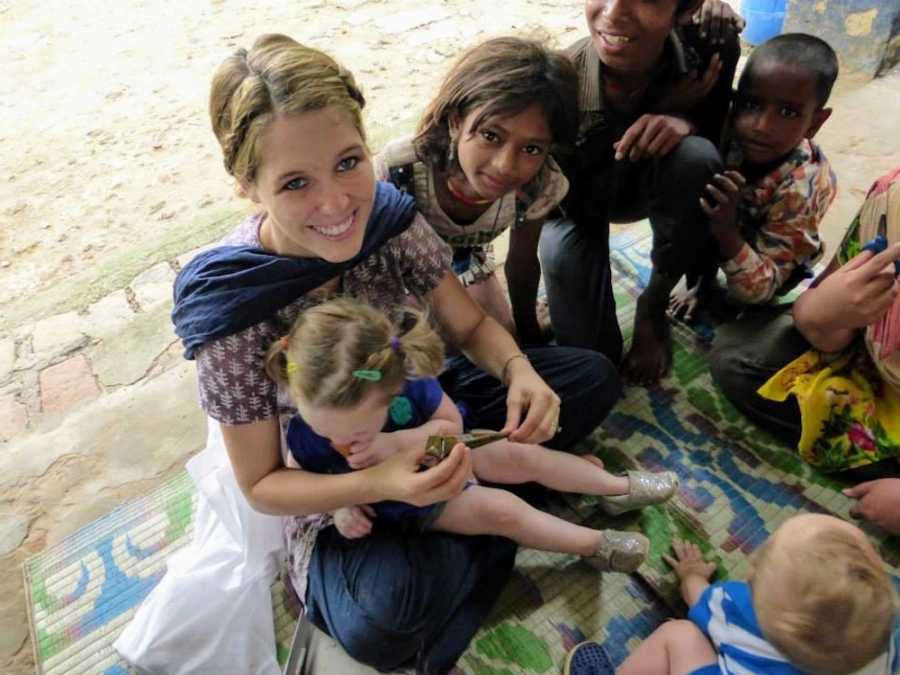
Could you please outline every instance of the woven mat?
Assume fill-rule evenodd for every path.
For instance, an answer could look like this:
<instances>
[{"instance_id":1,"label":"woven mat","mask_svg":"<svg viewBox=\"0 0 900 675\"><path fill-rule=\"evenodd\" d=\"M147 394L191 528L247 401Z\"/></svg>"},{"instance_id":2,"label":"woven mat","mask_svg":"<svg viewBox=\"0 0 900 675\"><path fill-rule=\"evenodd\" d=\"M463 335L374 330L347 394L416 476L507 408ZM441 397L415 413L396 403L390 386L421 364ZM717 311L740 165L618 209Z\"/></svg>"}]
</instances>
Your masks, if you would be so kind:
<instances>
[{"instance_id":1,"label":"woven mat","mask_svg":"<svg viewBox=\"0 0 900 675\"><path fill-rule=\"evenodd\" d=\"M600 640L617 662L664 620L682 610L674 579L660 558L674 536L692 539L717 561L720 574L738 578L747 572L747 557L782 521L799 512L814 511L847 517L850 501L839 492L845 483L811 470L790 451L743 419L712 384L704 355L715 329L702 323L689 329L677 324L674 329L674 365L672 375L654 389L630 388L604 425L580 449L601 456L610 468L672 469L679 473L682 485L678 496L665 506L648 508L639 514L612 519L599 514L592 499L555 500L550 506L560 516L602 527L642 529L652 541L651 556L638 575L598 574L573 556L524 550L518 554L516 575L505 590L490 620L477 635L456 668L457 675L500 675L558 673L568 648L585 638ZM183 472L151 494L119 508L24 563L24 571L38 673L49 675L91 673L117 675L130 672L111 646L140 603L164 574L166 557L190 539L195 493L187 474ZM635 297L649 276L649 231L645 225L624 230L610 240L619 318L627 339L632 323ZM283 606L280 585L272 586L279 660L284 662L294 623ZM900 543L868 531L893 570L900 589Z\"/></svg>"}]
</instances>

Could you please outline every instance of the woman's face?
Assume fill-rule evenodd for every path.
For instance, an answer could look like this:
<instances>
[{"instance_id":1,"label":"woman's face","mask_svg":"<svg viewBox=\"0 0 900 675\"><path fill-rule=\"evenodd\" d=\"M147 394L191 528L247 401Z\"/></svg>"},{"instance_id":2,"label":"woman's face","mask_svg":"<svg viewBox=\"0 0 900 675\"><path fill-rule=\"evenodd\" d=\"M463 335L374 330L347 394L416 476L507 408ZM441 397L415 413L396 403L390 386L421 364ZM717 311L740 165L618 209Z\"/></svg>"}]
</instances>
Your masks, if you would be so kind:
<instances>
[{"instance_id":1,"label":"woman's face","mask_svg":"<svg viewBox=\"0 0 900 675\"><path fill-rule=\"evenodd\" d=\"M536 102L518 114L505 117L493 116L483 120L477 129L474 125L484 108L480 107L472 111L460 122L451 122L451 131L457 138L457 158L466 180L473 189L485 199L495 200L528 184L540 172L549 153L553 138L543 108Z\"/></svg>"},{"instance_id":2,"label":"woman's face","mask_svg":"<svg viewBox=\"0 0 900 675\"><path fill-rule=\"evenodd\" d=\"M303 257L319 257L331 262L347 261L359 252L372 208L375 188L374 173L366 147L349 114L337 108L332 107L293 115L277 115L269 125L262 136L262 160L254 183L245 187L250 198L264 207L267 213L260 234L263 246L279 254Z\"/></svg>"},{"instance_id":3,"label":"woman's face","mask_svg":"<svg viewBox=\"0 0 900 675\"><path fill-rule=\"evenodd\" d=\"M593 47L603 64L616 72L647 74L658 62L668 36L675 26L678 0L586 0L585 13Z\"/></svg>"}]
</instances>

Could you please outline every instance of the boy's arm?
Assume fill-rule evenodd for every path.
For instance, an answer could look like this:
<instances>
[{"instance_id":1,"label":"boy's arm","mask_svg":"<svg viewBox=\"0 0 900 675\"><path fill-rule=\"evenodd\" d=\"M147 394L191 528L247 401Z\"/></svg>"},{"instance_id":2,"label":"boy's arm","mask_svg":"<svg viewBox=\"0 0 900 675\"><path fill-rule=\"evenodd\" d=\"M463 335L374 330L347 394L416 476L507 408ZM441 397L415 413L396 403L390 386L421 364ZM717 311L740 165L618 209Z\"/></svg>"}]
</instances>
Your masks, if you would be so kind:
<instances>
[{"instance_id":1,"label":"boy's arm","mask_svg":"<svg viewBox=\"0 0 900 675\"><path fill-rule=\"evenodd\" d=\"M731 293L739 300L748 304L758 304L770 301L799 265L812 262L821 255L823 248L818 232L820 223L835 194L835 189L828 165L812 171L812 175L801 183L793 182L776 192L768 208L766 220L755 237L754 246L744 241L735 252L736 241L719 240L721 253L725 261L722 265Z\"/></svg>"},{"instance_id":2,"label":"boy's arm","mask_svg":"<svg viewBox=\"0 0 900 675\"><path fill-rule=\"evenodd\" d=\"M697 134L706 138L718 145L721 139L726 118L732 98L733 82L740 53L740 43L736 34L730 35L722 45L714 45L699 36L699 26L686 26L682 30L685 40L698 51L702 63L701 72L706 69L714 54L719 54L720 67L719 76L708 94L685 115L698 130Z\"/></svg>"},{"instance_id":3,"label":"boy's arm","mask_svg":"<svg viewBox=\"0 0 900 675\"><path fill-rule=\"evenodd\" d=\"M509 249L505 266L505 271L508 282L513 317L519 342L526 344L538 344L541 340L541 330L536 316L535 305L540 278L540 265L537 253L539 239L544 220L527 222L520 227L511 231Z\"/></svg>"}]
</instances>

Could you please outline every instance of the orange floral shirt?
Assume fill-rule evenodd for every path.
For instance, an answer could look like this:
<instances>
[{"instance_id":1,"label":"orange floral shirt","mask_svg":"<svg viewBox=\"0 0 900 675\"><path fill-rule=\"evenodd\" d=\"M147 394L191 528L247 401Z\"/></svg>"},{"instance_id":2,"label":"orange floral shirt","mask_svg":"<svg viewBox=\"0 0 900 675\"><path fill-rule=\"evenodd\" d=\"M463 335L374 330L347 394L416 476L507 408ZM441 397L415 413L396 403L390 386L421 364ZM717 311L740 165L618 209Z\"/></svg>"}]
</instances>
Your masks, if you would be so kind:
<instances>
[{"instance_id":1,"label":"orange floral shirt","mask_svg":"<svg viewBox=\"0 0 900 675\"><path fill-rule=\"evenodd\" d=\"M784 163L761 179L744 187L738 211L738 224L746 243L736 256L723 264L729 290L734 297L747 304L758 304L770 301L793 275L804 267L811 268L824 254L824 245L819 236L819 226L836 193L836 177L821 149L813 141L804 139Z\"/></svg>"}]
</instances>

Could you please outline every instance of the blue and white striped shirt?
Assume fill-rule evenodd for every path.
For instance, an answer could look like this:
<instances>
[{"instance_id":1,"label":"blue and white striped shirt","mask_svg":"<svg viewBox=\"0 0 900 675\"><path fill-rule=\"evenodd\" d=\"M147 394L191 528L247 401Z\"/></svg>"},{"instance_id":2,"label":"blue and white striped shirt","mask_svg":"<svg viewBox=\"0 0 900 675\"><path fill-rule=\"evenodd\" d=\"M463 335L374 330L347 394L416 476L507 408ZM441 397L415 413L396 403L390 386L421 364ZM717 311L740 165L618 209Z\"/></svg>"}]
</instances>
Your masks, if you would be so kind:
<instances>
[{"instance_id":1,"label":"blue and white striped shirt","mask_svg":"<svg viewBox=\"0 0 900 675\"><path fill-rule=\"evenodd\" d=\"M718 652L718 665L720 673L727 675L804 675L802 671L790 664L786 657L764 638L759 626L753 605L751 589L748 583L739 581L726 581L710 585L695 605L690 609L688 617L706 634ZM900 672L900 660L896 646L897 631L888 652L853 675L894 675Z\"/></svg>"}]
</instances>

